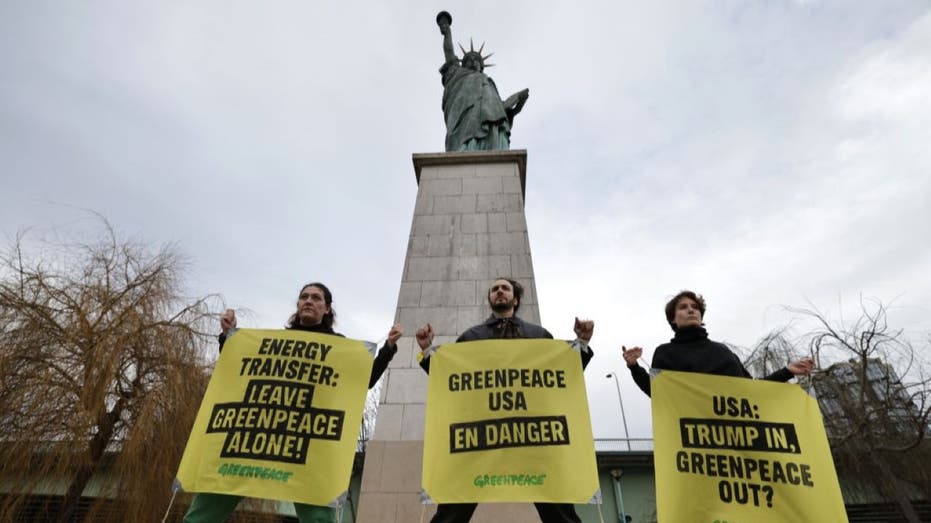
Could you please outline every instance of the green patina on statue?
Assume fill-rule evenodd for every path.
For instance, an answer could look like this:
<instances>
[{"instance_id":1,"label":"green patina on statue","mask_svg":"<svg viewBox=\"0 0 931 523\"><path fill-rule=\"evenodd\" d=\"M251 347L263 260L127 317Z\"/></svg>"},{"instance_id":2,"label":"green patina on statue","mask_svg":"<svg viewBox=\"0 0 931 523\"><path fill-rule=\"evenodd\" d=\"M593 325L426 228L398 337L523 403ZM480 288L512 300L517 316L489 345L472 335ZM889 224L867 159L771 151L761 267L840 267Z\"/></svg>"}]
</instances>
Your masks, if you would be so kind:
<instances>
[{"instance_id":1,"label":"green patina on statue","mask_svg":"<svg viewBox=\"0 0 931 523\"><path fill-rule=\"evenodd\" d=\"M472 43L468 52L460 45L463 53L461 63L454 50L450 28L452 18L448 12L442 11L437 16L436 20L442 34L445 63L440 69L444 91L442 105L447 129L445 146L447 151L492 150L508 150L510 143L510 133L514 116L520 112L529 95L529 89L524 89L502 101L493 80L484 74L485 62L491 55L482 56L483 44L477 52Z\"/></svg>"}]
</instances>

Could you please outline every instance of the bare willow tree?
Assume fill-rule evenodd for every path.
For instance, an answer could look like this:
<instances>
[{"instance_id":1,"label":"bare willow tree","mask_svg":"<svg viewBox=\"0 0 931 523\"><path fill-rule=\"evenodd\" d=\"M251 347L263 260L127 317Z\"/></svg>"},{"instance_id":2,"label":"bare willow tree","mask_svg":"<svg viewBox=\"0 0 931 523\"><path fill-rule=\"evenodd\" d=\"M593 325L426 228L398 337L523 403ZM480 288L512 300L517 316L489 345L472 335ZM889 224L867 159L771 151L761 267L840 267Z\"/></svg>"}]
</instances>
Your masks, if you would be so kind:
<instances>
[{"instance_id":1,"label":"bare willow tree","mask_svg":"<svg viewBox=\"0 0 931 523\"><path fill-rule=\"evenodd\" d=\"M931 348L931 339L924 339L917 348L903 330L890 327L888 320L888 307L880 302L860 299L858 315L852 321L832 320L818 308L788 308L800 322L815 325L809 331L797 338L790 338L787 329L775 331L760 340L748 359L748 365L760 372L771 372L803 351L815 360L817 371L801 381L819 400L837 470L846 477L853 497L875 498L870 492L881 492L884 498L895 502L900 517L909 522L922 521L912 500L923 498L931 501L931 441L929 435L931 416L931 365L926 358Z\"/></svg>"},{"instance_id":2,"label":"bare willow tree","mask_svg":"<svg viewBox=\"0 0 931 523\"><path fill-rule=\"evenodd\" d=\"M210 343L204 333L216 327L209 321L208 298L186 299L181 288L184 263L170 246L153 251L140 244L120 240L106 221L98 238L86 243L46 242L28 244L20 234L0 260L0 469L7 493L0 498L0 521L33 518L65 522L79 519L117 521L158 521L164 512L173 478L209 376L203 355ZM92 490L94 502L78 510L82 495ZM107 481L90 483L95 476L103 474Z\"/></svg>"},{"instance_id":3,"label":"bare willow tree","mask_svg":"<svg viewBox=\"0 0 931 523\"><path fill-rule=\"evenodd\" d=\"M800 358L799 351L789 337L788 328L781 328L770 332L757 342L755 346L744 359L744 365L753 376L766 376L785 366L788 362ZM732 349L739 354L748 352L738 347Z\"/></svg>"}]
</instances>

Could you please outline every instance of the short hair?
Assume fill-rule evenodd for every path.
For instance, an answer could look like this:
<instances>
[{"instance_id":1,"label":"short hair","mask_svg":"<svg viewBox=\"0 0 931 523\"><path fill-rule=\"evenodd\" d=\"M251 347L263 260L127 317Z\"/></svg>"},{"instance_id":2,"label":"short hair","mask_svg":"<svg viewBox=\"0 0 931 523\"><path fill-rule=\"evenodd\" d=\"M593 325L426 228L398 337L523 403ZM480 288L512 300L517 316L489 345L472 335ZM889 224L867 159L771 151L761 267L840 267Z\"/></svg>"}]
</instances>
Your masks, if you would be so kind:
<instances>
[{"instance_id":1,"label":"short hair","mask_svg":"<svg viewBox=\"0 0 931 523\"><path fill-rule=\"evenodd\" d=\"M514 297L517 301L517 304L514 308L515 315L522 301L524 290L523 286L517 281L511 278L505 277L496 277L493 281L503 280L508 282L512 287ZM490 305L491 302L491 289L490 286L486 294L486 298Z\"/></svg>"},{"instance_id":2,"label":"short hair","mask_svg":"<svg viewBox=\"0 0 931 523\"><path fill-rule=\"evenodd\" d=\"M674 322L675 312L678 302L684 298L688 298L696 302L703 319L704 319L706 308L706 304L704 299L701 295L689 290L682 290L666 303L665 310L666 319L673 331L677 331L677 328Z\"/></svg>"},{"instance_id":3,"label":"short hair","mask_svg":"<svg viewBox=\"0 0 931 523\"><path fill-rule=\"evenodd\" d=\"M321 324L330 329L331 329L335 323L335 311L332 307L332 294L326 285L318 282L312 282L303 286L299 292L299 296L309 287L317 287L323 292L325 303L330 310L329 312L325 314L321 320ZM298 315L299 310L294 312L287 321L287 328L296 328L300 323Z\"/></svg>"}]
</instances>

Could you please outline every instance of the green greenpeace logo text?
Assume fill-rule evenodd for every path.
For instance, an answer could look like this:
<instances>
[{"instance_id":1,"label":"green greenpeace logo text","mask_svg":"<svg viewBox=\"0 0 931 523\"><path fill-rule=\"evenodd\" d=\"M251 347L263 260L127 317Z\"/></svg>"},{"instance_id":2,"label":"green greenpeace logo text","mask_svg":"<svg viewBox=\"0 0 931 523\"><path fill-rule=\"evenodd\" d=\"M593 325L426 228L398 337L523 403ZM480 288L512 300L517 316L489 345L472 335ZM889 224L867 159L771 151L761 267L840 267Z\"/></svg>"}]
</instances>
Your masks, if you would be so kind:
<instances>
[{"instance_id":1,"label":"green greenpeace logo text","mask_svg":"<svg viewBox=\"0 0 931 523\"><path fill-rule=\"evenodd\" d=\"M234 463L223 463L216 472L222 476L235 476L275 481L287 483L293 472L285 471L267 467L245 465Z\"/></svg>"},{"instance_id":2,"label":"green greenpeace logo text","mask_svg":"<svg viewBox=\"0 0 931 523\"><path fill-rule=\"evenodd\" d=\"M533 475L531 474L508 474L506 475L479 475L474 478L473 485L482 488L487 486L491 487L506 486L542 486L546 478L546 474Z\"/></svg>"}]
</instances>

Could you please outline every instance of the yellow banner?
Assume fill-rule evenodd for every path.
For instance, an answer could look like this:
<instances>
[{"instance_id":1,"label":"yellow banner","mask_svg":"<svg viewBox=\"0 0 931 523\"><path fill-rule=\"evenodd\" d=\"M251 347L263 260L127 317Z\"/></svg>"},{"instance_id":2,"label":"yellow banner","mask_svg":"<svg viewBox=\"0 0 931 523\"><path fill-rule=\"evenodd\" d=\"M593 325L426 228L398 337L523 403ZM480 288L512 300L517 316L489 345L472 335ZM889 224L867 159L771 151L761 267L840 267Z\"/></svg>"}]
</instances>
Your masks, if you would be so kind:
<instances>
[{"instance_id":1,"label":"yellow banner","mask_svg":"<svg viewBox=\"0 0 931 523\"><path fill-rule=\"evenodd\" d=\"M320 505L332 504L348 487L373 359L362 342L336 336L292 330L262 330L240 329L227 340L210 381L176 475L185 491L223 493Z\"/></svg>"},{"instance_id":2,"label":"yellow banner","mask_svg":"<svg viewBox=\"0 0 931 523\"><path fill-rule=\"evenodd\" d=\"M436 503L479 502L544 502L589 503L599 488L585 385L579 354L564 341L531 339L491 340L443 345L431 358L426 414L423 471L423 487L427 495Z\"/></svg>"},{"instance_id":3,"label":"yellow banner","mask_svg":"<svg viewBox=\"0 0 931 523\"><path fill-rule=\"evenodd\" d=\"M692 373L662 371L652 384L652 399L658 520L664 523L803 523L848 522L832 458L817 402L796 385Z\"/></svg>"}]
</instances>

